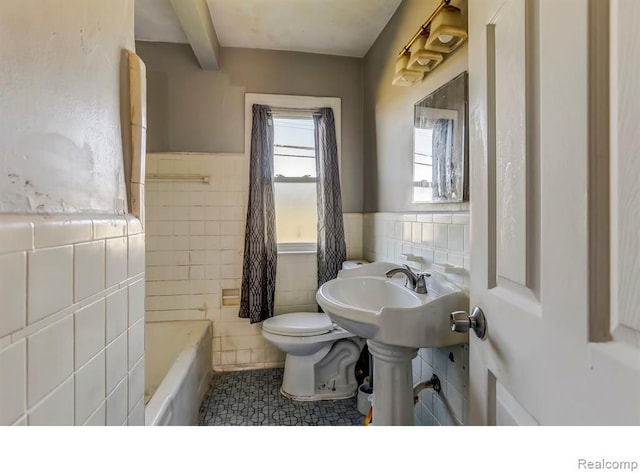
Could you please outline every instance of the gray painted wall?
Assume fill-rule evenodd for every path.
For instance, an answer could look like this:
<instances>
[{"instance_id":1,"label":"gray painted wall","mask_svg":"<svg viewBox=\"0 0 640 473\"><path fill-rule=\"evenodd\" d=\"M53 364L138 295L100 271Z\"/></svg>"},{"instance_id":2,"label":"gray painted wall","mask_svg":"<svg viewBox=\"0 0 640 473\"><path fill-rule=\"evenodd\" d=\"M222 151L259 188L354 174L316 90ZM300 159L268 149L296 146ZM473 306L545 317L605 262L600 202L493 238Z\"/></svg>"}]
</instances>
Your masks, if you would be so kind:
<instances>
[{"instance_id":1,"label":"gray painted wall","mask_svg":"<svg viewBox=\"0 0 640 473\"><path fill-rule=\"evenodd\" d=\"M411 210L457 210L461 205L425 204L412 204L413 113L414 104L468 68L468 50L466 42L425 78L423 82L410 87L391 86L395 64L399 53L440 2L436 0L404 0L365 57L364 62L364 212L399 212ZM466 0L451 2L466 12Z\"/></svg>"},{"instance_id":2,"label":"gray painted wall","mask_svg":"<svg viewBox=\"0 0 640 473\"><path fill-rule=\"evenodd\" d=\"M220 71L203 71L199 66L189 46L180 44L136 42L137 52L146 64L148 87L148 134L147 149L151 152L171 151L178 152L244 152L244 93L255 93L341 97L342 101L342 185L343 209L346 213L363 211L363 134L362 59L314 54L239 48L221 48Z\"/></svg>"}]
</instances>

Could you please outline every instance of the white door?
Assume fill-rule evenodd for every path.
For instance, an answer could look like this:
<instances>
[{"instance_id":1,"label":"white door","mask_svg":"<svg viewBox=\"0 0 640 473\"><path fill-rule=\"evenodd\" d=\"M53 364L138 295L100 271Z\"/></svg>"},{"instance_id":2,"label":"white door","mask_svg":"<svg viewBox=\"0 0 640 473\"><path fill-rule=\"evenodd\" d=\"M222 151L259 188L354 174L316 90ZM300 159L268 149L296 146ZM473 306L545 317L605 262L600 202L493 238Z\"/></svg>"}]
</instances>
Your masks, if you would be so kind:
<instances>
[{"instance_id":1,"label":"white door","mask_svg":"<svg viewBox=\"0 0 640 473\"><path fill-rule=\"evenodd\" d=\"M640 424L640 91L640 2L629 0L545 0L475 0L469 2L469 61L471 200L471 307L479 306L486 316L488 332L484 341L470 334L470 423L484 425L532 424L551 425L599 425ZM607 83L607 13L611 16L611 84ZM607 104L611 92L611 151L609 163ZM611 193L606 173L611 168Z\"/></svg>"}]
</instances>

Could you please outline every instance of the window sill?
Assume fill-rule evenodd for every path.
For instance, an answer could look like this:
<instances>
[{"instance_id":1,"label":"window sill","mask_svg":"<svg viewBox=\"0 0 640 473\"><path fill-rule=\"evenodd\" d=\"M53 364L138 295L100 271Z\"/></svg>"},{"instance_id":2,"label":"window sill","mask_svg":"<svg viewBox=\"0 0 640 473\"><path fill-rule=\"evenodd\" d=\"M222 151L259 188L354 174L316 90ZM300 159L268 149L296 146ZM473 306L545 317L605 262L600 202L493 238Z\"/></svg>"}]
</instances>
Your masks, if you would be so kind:
<instances>
[{"instance_id":1,"label":"window sill","mask_svg":"<svg viewBox=\"0 0 640 473\"><path fill-rule=\"evenodd\" d=\"M286 242L284 243L278 243L277 248L278 254L315 254L317 251L317 242Z\"/></svg>"}]
</instances>

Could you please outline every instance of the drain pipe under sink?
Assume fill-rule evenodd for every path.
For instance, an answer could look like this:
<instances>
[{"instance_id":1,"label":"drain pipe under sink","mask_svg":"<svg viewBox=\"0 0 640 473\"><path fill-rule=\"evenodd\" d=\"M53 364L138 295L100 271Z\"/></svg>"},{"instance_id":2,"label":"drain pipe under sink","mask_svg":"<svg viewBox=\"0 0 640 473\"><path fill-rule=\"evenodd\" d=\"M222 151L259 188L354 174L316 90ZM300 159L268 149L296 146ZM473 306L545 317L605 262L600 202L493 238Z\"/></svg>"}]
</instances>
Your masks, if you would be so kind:
<instances>
[{"instance_id":1,"label":"drain pipe under sink","mask_svg":"<svg viewBox=\"0 0 640 473\"><path fill-rule=\"evenodd\" d=\"M414 385L413 390L413 396L414 406L418 401L420 392L425 389L433 389L438 395L441 391L441 384L439 379L437 375L433 374L431 378L427 381L422 381Z\"/></svg>"}]
</instances>

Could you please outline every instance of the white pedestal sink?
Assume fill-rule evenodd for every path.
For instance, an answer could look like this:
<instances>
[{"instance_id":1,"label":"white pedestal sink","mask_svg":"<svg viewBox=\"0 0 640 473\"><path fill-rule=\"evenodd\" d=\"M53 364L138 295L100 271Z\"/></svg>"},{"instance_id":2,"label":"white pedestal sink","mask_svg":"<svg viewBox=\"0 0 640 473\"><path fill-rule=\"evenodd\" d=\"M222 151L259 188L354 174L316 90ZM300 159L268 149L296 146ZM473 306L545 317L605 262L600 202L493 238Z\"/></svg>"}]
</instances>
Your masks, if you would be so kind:
<instances>
[{"instance_id":1,"label":"white pedestal sink","mask_svg":"<svg viewBox=\"0 0 640 473\"><path fill-rule=\"evenodd\" d=\"M413 394L411 361L416 355L419 348L448 346L468 342L468 334L455 333L450 330L449 315L454 310L468 310L468 298L464 292L440 273L432 272L432 277L427 279L428 294L419 294L403 286L404 276L400 275L388 279L383 275L388 269L399 266L386 263L373 263L356 269L340 271L339 277L322 285L316 295L317 302L334 322L354 334L368 339L368 345L374 361L374 402L373 425L413 425Z\"/></svg>"}]
</instances>

